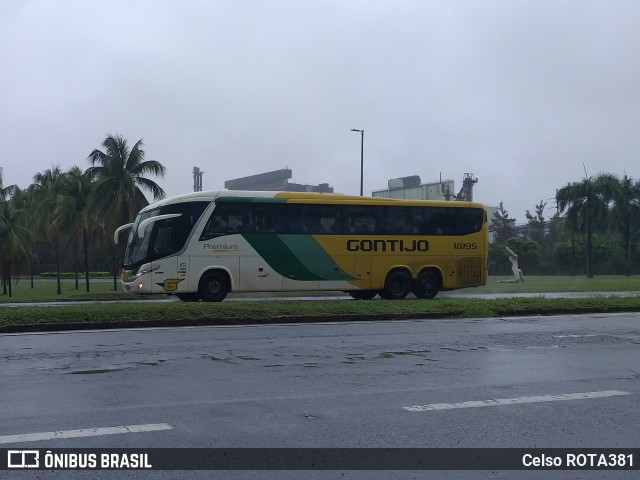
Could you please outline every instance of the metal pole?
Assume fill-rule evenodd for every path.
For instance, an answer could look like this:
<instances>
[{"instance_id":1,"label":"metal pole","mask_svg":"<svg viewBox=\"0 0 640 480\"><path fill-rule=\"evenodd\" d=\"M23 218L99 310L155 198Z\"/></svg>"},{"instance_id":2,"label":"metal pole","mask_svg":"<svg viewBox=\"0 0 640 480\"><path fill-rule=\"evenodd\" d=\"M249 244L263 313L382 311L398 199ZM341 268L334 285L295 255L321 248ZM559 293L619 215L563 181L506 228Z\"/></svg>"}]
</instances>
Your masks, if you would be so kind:
<instances>
[{"instance_id":1,"label":"metal pole","mask_svg":"<svg viewBox=\"0 0 640 480\"><path fill-rule=\"evenodd\" d=\"M360 187L360 196L363 196L363 154L364 134L364 130L358 129L351 129L351 131L356 132L360 132L361 134L361 156Z\"/></svg>"},{"instance_id":2,"label":"metal pole","mask_svg":"<svg viewBox=\"0 0 640 480\"><path fill-rule=\"evenodd\" d=\"M363 152L364 134L364 130L361 130L361 161L360 190L360 196L363 196Z\"/></svg>"}]
</instances>

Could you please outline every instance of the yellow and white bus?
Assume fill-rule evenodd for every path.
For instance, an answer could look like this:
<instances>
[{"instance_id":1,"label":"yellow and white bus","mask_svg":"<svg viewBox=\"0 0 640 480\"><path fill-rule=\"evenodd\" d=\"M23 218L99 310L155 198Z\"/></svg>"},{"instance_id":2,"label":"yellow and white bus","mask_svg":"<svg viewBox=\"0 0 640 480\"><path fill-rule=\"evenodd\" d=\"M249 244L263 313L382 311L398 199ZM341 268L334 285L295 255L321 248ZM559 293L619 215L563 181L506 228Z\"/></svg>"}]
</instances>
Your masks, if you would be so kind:
<instances>
[{"instance_id":1,"label":"yellow and white bus","mask_svg":"<svg viewBox=\"0 0 640 480\"><path fill-rule=\"evenodd\" d=\"M338 290L347 292L355 299L370 299L378 295L386 299L402 299L412 292L419 298L433 298L439 291L483 285L487 282L488 234L486 209L480 204L468 202L416 201L315 193L275 192L211 191L191 193L162 200L144 208L132 224L120 226L114 234L114 241L123 230L131 228L126 247L121 279L123 288L127 292L175 294L184 301L221 301L231 292Z\"/></svg>"}]
</instances>

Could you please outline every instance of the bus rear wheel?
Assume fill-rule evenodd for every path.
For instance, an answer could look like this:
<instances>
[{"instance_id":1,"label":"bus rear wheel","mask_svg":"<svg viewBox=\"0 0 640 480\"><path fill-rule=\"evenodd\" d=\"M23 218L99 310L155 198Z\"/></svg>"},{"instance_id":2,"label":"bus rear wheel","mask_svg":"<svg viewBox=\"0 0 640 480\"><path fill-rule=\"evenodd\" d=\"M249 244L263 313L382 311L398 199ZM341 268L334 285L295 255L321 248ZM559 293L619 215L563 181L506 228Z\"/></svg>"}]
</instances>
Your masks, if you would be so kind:
<instances>
[{"instance_id":1,"label":"bus rear wheel","mask_svg":"<svg viewBox=\"0 0 640 480\"><path fill-rule=\"evenodd\" d=\"M433 271L422 271L414 283L413 292L418 299L433 299L437 294L440 287L440 282L438 277Z\"/></svg>"},{"instance_id":2,"label":"bus rear wheel","mask_svg":"<svg viewBox=\"0 0 640 480\"><path fill-rule=\"evenodd\" d=\"M198 293L201 299L208 302L220 302L226 297L230 290L228 278L221 272L214 271L204 274L199 283Z\"/></svg>"},{"instance_id":3,"label":"bus rear wheel","mask_svg":"<svg viewBox=\"0 0 640 480\"><path fill-rule=\"evenodd\" d=\"M406 271L400 270L394 270L388 274L384 285L384 289L379 292L380 296L385 299L392 300L397 300L405 298L411 290L412 283L410 275Z\"/></svg>"},{"instance_id":4,"label":"bus rear wheel","mask_svg":"<svg viewBox=\"0 0 640 480\"><path fill-rule=\"evenodd\" d=\"M347 292L351 297L357 300L368 300L372 299L376 296L378 292L374 290L352 290Z\"/></svg>"}]
</instances>

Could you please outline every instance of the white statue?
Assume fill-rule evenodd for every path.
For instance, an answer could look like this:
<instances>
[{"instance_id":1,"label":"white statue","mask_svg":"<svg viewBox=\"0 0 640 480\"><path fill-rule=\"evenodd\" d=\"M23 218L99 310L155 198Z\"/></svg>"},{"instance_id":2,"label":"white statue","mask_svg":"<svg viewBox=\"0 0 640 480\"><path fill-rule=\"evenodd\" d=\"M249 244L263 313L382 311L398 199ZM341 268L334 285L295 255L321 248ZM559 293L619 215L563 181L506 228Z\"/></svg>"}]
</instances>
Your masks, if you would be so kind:
<instances>
[{"instance_id":1,"label":"white statue","mask_svg":"<svg viewBox=\"0 0 640 480\"><path fill-rule=\"evenodd\" d=\"M511 250L507 245L505 247L509 255L509 260L512 265L512 270L514 278L510 280L501 281L503 280L497 282L501 283L515 283L524 282L524 277L522 271L518 266L517 254Z\"/></svg>"}]
</instances>

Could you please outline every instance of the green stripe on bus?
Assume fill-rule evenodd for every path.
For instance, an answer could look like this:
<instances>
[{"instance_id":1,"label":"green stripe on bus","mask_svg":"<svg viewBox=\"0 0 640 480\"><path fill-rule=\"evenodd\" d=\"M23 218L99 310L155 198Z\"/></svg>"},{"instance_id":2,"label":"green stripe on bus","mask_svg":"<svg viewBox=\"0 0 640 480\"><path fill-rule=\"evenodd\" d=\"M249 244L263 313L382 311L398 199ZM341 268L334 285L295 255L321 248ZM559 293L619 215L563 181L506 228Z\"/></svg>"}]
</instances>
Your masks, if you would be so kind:
<instances>
[{"instance_id":1,"label":"green stripe on bus","mask_svg":"<svg viewBox=\"0 0 640 480\"><path fill-rule=\"evenodd\" d=\"M274 234L243 234L243 236L256 251L278 274L291 279L309 281L313 280L317 281L321 278L306 266L301 260L299 255L288 247L282 240L282 236Z\"/></svg>"},{"instance_id":2,"label":"green stripe on bus","mask_svg":"<svg viewBox=\"0 0 640 480\"><path fill-rule=\"evenodd\" d=\"M329 253L319 244L313 235L292 235L279 235L280 238L294 255L298 257L303 264L310 270L316 272L321 280L353 280L357 278L344 271L333 259Z\"/></svg>"},{"instance_id":3,"label":"green stripe on bus","mask_svg":"<svg viewBox=\"0 0 640 480\"><path fill-rule=\"evenodd\" d=\"M296 280L312 281L325 280L348 280L356 278L344 273L339 266L311 235L244 234L243 236L256 251L276 272L285 277Z\"/></svg>"}]
</instances>

